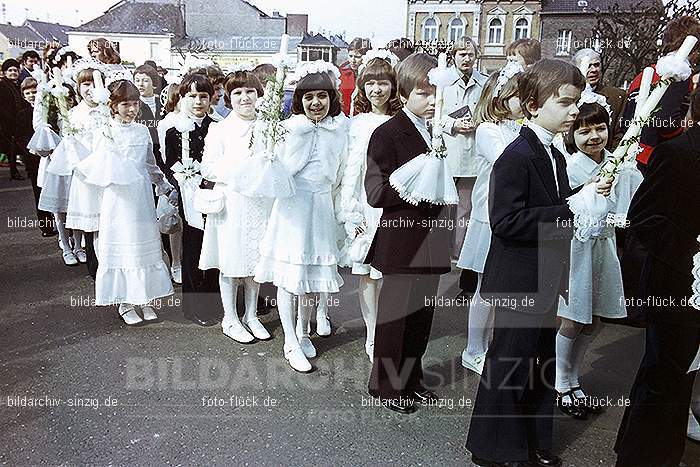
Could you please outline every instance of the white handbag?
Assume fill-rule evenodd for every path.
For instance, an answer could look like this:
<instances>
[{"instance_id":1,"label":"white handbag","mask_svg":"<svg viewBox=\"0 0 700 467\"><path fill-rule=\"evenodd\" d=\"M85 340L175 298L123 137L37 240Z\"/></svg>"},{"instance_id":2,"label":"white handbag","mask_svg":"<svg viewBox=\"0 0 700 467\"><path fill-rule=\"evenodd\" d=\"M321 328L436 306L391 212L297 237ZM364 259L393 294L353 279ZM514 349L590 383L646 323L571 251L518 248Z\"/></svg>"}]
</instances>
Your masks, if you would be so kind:
<instances>
[{"instance_id":1,"label":"white handbag","mask_svg":"<svg viewBox=\"0 0 700 467\"><path fill-rule=\"evenodd\" d=\"M224 206L224 198L225 196L222 192L210 189L205 189L199 188L195 191L193 205L195 209L203 214L214 214L220 212Z\"/></svg>"}]
</instances>

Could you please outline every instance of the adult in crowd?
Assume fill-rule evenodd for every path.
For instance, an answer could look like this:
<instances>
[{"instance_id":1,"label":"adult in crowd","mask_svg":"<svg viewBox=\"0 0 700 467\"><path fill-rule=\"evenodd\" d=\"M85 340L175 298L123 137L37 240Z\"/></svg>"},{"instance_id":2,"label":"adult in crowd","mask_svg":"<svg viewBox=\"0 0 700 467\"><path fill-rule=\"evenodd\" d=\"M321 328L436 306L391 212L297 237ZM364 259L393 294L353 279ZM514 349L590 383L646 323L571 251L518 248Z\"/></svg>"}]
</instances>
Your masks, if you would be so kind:
<instances>
[{"instance_id":1,"label":"adult in crowd","mask_svg":"<svg viewBox=\"0 0 700 467\"><path fill-rule=\"evenodd\" d=\"M445 88L444 97L445 142L447 149L447 159L449 168L456 181L459 197L459 201L454 217L456 221L451 251L453 259L459 257L466 232L467 224L471 211L471 195L477 175L477 166L473 152L476 127L472 117L487 78L474 67L479 57L478 45L469 37L464 36L455 41L450 51L457 78L452 85Z\"/></svg>"},{"instance_id":2,"label":"adult in crowd","mask_svg":"<svg viewBox=\"0 0 700 467\"><path fill-rule=\"evenodd\" d=\"M650 157L655 146L678 136L683 132L682 122L687 114L689 106L689 97L693 87L692 76L684 81L671 83L661 100L651 123L644 127L640 136L640 147L642 151L637 157L638 167L644 176ZM670 21L666 27L662 39L661 54L666 55L679 49L686 37L691 34L700 39L700 22L697 18L690 16L681 16ZM636 98L639 92L642 73L634 78L628 90L628 102L622 115L622 119L620 123L621 131L626 131L633 118L636 107ZM696 46L688 58L693 68L697 66L700 47ZM660 76L654 73L653 85L660 81ZM657 66L652 64L652 69Z\"/></svg>"},{"instance_id":3,"label":"adult in crowd","mask_svg":"<svg viewBox=\"0 0 700 467\"><path fill-rule=\"evenodd\" d=\"M628 215L631 232L647 252L644 259L639 287L640 296L648 297L643 308L647 320L645 352L630 394L630 404L626 409L619 430L615 447L618 467L657 466L676 466L681 462L688 425L688 417L693 384L697 371L689 371L700 346L700 312L688 303L692 293L693 275L693 256L698 250L697 238L700 234L700 217L696 211L700 191L700 126L696 123L683 134L672 140L661 143L654 149L646 169L646 176L633 198ZM694 122L700 121L700 93L693 93L691 100L691 117Z\"/></svg>"},{"instance_id":4,"label":"adult in crowd","mask_svg":"<svg viewBox=\"0 0 700 467\"><path fill-rule=\"evenodd\" d=\"M349 45L348 61L344 62L339 68L341 74L340 81L340 92L342 96L342 110L344 114L350 116L350 112L352 97L355 87L355 83L359 68L362 63L362 58L371 48L371 43L369 39L361 38L354 38Z\"/></svg>"},{"instance_id":5,"label":"adult in crowd","mask_svg":"<svg viewBox=\"0 0 700 467\"><path fill-rule=\"evenodd\" d=\"M576 52L572 60L573 64L579 69L581 64L586 57L590 60L588 70L586 75L586 79L596 93L604 96L611 109L610 131L608 143L606 148L609 150L616 148L623 136L623 130L620 125L620 117L623 113L627 100L627 96L625 91L609 84L604 81L600 54L594 50L589 48L585 48Z\"/></svg>"},{"instance_id":6,"label":"adult in crowd","mask_svg":"<svg viewBox=\"0 0 700 467\"><path fill-rule=\"evenodd\" d=\"M24 178L19 172L17 168L17 155L19 154L16 136L17 136L17 115L22 108L29 105L22 97L18 81L20 69L20 63L16 60L11 58L4 61L1 66L3 76L0 80L0 120L0 151L6 155L10 166L10 175L12 180L23 180Z\"/></svg>"},{"instance_id":7,"label":"adult in crowd","mask_svg":"<svg viewBox=\"0 0 700 467\"><path fill-rule=\"evenodd\" d=\"M38 72L41 68L39 64L40 59L39 55L36 51L32 50L27 50L22 55L22 62L21 69L19 75L18 82L21 84L26 78L31 77L38 79Z\"/></svg>"}]
</instances>

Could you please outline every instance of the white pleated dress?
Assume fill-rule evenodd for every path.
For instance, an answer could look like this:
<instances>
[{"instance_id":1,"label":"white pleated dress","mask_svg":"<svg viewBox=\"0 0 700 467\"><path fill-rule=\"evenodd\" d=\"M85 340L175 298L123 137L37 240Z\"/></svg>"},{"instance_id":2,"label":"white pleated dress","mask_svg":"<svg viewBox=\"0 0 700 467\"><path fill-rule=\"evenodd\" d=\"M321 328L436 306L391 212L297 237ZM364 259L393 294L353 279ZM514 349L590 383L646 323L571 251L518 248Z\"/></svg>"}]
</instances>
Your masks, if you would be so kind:
<instances>
[{"instance_id":1,"label":"white pleated dress","mask_svg":"<svg viewBox=\"0 0 700 467\"><path fill-rule=\"evenodd\" d=\"M255 198L244 196L228 187L228 182L240 168L243 159L250 156L249 144L254 121L245 121L232 112L224 120L210 125L206 138L201 168L202 177L215 183L214 190L222 193L225 197L224 208L218 213L208 214L206 219L199 265L200 270L217 269L226 277L242 278L254 276L256 267L260 260L259 247L267 226L273 200L268 198Z\"/></svg>"},{"instance_id":2,"label":"white pleated dress","mask_svg":"<svg viewBox=\"0 0 700 467\"><path fill-rule=\"evenodd\" d=\"M625 304L621 270L616 249L615 228L607 225L599 235L583 243L575 238L571 241L569 287L569 299L568 304L560 297L558 316L583 324L591 324L593 316L612 318L622 318L627 316ZM574 189L586 183L599 172L600 166L586 155L579 151L567 158L567 170L570 186ZM605 161L612 156L609 152L605 151ZM615 207L609 202L611 212ZM622 171L619 176L626 176Z\"/></svg>"},{"instance_id":3,"label":"white pleated dress","mask_svg":"<svg viewBox=\"0 0 700 467\"><path fill-rule=\"evenodd\" d=\"M173 188L156 165L149 131L144 125L136 123L124 124L111 120L107 128L111 134L111 140L102 134L96 135L95 152L77 165L76 170L83 176L86 183L103 188L100 212L97 254L99 262L95 288L96 304L103 305L126 303L142 306L155 299L174 294L169 269L163 261L160 234L157 226L152 184L157 185L159 195Z\"/></svg>"},{"instance_id":4,"label":"white pleated dress","mask_svg":"<svg viewBox=\"0 0 700 467\"><path fill-rule=\"evenodd\" d=\"M371 244L378 227L382 212L382 208L375 208L368 205L364 184L367 167L367 152L370 138L376 128L390 119L390 115L381 115L373 113L365 113L354 116L350 121L348 148L348 154L343 173L340 190L340 201L338 209L338 220L350 226L358 225L356 219L364 219L367 226L364 234L367 238L368 244ZM352 263L352 274L361 275L368 275L373 279L381 279L383 274L370 265L361 263ZM342 258L342 264L350 264L349 260ZM351 243L353 239L347 238L346 247Z\"/></svg>"},{"instance_id":5,"label":"white pleated dress","mask_svg":"<svg viewBox=\"0 0 700 467\"><path fill-rule=\"evenodd\" d=\"M336 117L327 117L316 125L303 115L296 115L283 122L288 131L277 152L278 156L294 179L297 191L292 197L275 200L265 234L260 247L261 261L256 269L255 280L260 283L269 282L295 295L318 292L337 293L344 282L338 272L339 253L337 237L338 225L334 208L332 190L339 185L339 178L342 171L342 161L347 142L348 118L342 114Z\"/></svg>"},{"instance_id":6,"label":"white pleated dress","mask_svg":"<svg viewBox=\"0 0 700 467\"><path fill-rule=\"evenodd\" d=\"M71 180L66 219L66 227L81 230L85 232L96 232L99 227L99 214L101 207L102 188L98 186L87 184L79 173L74 172ZM73 135L86 149L92 149L93 137L94 133L98 127L102 126L109 117L108 109L103 106L89 107L84 100L71 110L69 117L71 126L78 131Z\"/></svg>"},{"instance_id":7,"label":"white pleated dress","mask_svg":"<svg viewBox=\"0 0 700 467\"><path fill-rule=\"evenodd\" d=\"M507 120L497 124L490 122L481 123L476 129L475 160L477 168L477 177L472 194L472 211L464 241L458 261L457 266L463 269L468 269L478 273L483 273L486 260L490 247L491 232L488 207L489 187L491 173L494 165L505 149L519 134L521 125L513 121Z\"/></svg>"}]
</instances>

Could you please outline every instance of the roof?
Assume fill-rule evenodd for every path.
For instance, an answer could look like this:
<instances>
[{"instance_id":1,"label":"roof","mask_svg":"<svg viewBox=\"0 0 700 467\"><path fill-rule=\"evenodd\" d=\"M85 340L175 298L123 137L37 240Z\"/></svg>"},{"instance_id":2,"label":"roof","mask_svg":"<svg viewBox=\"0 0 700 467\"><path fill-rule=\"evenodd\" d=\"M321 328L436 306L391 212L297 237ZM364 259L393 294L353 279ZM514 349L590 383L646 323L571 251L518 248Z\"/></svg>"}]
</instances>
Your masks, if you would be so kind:
<instances>
[{"instance_id":1,"label":"roof","mask_svg":"<svg viewBox=\"0 0 700 467\"><path fill-rule=\"evenodd\" d=\"M35 48L29 44L43 44L44 40L41 36L38 35L27 26L15 26L7 24L0 24L0 34L4 35L12 44L17 44L19 48ZM27 44L27 47L23 46Z\"/></svg>"},{"instance_id":2,"label":"roof","mask_svg":"<svg viewBox=\"0 0 700 467\"><path fill-rule=\"evenodd\" d=\"M329 39L335 46L342 49L350 47L349 46L349 45L341 36L337 35L331 35Z\"/></svg>"},{"instance_id":3,"label":"roof","mask_svg":"<svg viewBox=\"0 0 700 467\"><path fill-rule=\"evenodd\" d=\"M177 37L184 36L184 24L180 10L177 5L165 3L137 2L122 1L109 9L101 16L73 29L73 31L114 33L151 34L173 34Z\"/></svg>"},{"instance_id":4,"label":"roof","mask_svg":"<svg viewBox=\"0 0 700 467\"><path fill-rule=\"evenodd\" d=\"M310 35L305 33L299 45L300 46L318 46L333 47L337 47L336 45L324 36L322 34L318 33L314 35Z\"/></svg>"},{"instance_id":5,"label":"roof","mask_svg":"<svg viewBox=\"0 0 700 467\"><path fill-rule=\"evenodd\" d=\"M598 10L605 12L612 8L615 4L619 4L620 8L624 10L638 5L643 8L655 5L662 0L569 0L542 0L541 14L547 14L564 13L568 14L575 13L586 13L590 14Z\"/></svg>"},{"instance_id":6,"label":"roof","mask_svg":"<svg viewBox=\"0 0 700 467\"><path fill-rule=\"evenodd\" d=\"M55 23L51 23L27 19L24 24L27 26L48 42L55 41L65 45L68 44L68 38L66 31L74 29L70 26Z\"/></svg>"}]
</instances>

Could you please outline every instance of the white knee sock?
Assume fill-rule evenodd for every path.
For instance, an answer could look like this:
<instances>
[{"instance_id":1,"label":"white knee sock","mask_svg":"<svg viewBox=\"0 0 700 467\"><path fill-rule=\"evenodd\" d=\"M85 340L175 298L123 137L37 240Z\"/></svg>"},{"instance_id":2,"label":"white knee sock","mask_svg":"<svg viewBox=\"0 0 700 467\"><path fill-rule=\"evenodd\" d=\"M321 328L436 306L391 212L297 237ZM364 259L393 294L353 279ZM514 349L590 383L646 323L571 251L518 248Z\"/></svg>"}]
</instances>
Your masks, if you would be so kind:
<instances>
[{"instance_id":1,"label":"white knee sock","mask_svg":"<svg viewBox=\"0 0 700 467\"><path fill-rule=\"evenodd\" d=\"M380 280L373 280L367 275L360 276L358 289L359 293L360 305L362 316L366 326L367 331L366 344L373 344L374 340L377 316L378 294L378 290L380 287Z\"/></svg>"},{"instance_id":2,"label":"white knee sock","mask_svg":"<svg viewBox=\"0 0 700 467\"><path fill-rule=\"evenodd\" d=\"M245 303L245 313L243 319L246 322L253 320L257 317L257 304L260 284L254 281L252 277L243 278Z\"/></svg>"},{"instance_id":3,"label":"white knee sock","mask_svg":"<svg viewBox=\"0 0 700 467\"><path fill-rule=\"evenodd\" d=\"M227 277L220 273L219 280L220 292L222 300L222 304L224 309L224 317L222 321L222 327L225 329L232 324L240 323L239 317L238 317L236 305L237 301L237 282L235 278Z\"/></svg>"},{"instance_id":4,"label":"white knee sock","mask_svg":"<svg viewBox=\"0 0 700 467\"><path fill-rule=\"evenodd\" d=\"M182 252L182 231L178 231L169 235L170 250L172 256L171 263L171 268L177 266L181 266Z\"/></svg>"},{"instance_id":5,"label":"white knee sock","mask_svg":"<svg viewBox=\"0 0 700 467\"><path fill-rule=\"evenodd\" d=\"M469 308L468 329L467 354L473 357L480 356L486 354L489 344L492 331L493 313L492 307L481 298L480 290L482 274L478 274L478 282L476 290Z\"/></svg>"},{"instance_id":6,"label":"white knee sock","mask_svg":"<svg viewBox=\"0 0 700 467\"><path fill-rule=\"evenodd\" d=\"M586 352L593 338L593 335L581 334L576 339L573 351L573 364L570 376L570 381L571 387L576 387L580 385L579 380L581 369ZM578 398L584 395L577 394Z\"/></svg>"},{"instance_id":7,"label":"white knee sock","mask_svg":"<svg viewBox=\"0 0 700 467\"><path fill-rule=\"evenodd\" d=\"M328 317L328 304L330 300L330 293L326 292L321 292L318 294L319 298L318 305L316 311L317 317Z\"/></svg>"},{"instance_id":8,"label":"white knee sock","mask_svg":"<svg viewBox=\"0 0 700 467\"><path fill-rule=\"evenodd\" d=\"M75 243L74 245L74 249L75 251L83 249L82 242L84 234L85 233L81 230L73 229L73 238Z\"/></svg>"},{"instance_id":9,"label":"white knee sock","mask_svg":"<svg viewBox=\"0 0 700 467\"><path fill-rule=\"evenodd\" d=\"M55 221L56 228L58 232L59 238L61 244L62 250L64 253L73 251L72 250L67 230L65 226L66 217L66 213L53 213Z\"/></svg>"},{"instance_id":10,"label":"white knee sock","mask_svg":"<svg viewBox=\"0 0 700 467\"><path fill-rule=\"evenodd\" d=\"M561 394L570 390L571 386L570 382L572 370L574 364L573 355L574 346L576 339L572 339L565 336L560 333L557 333L555 341L556 363L555 386L555 390Z\"/></svg>"},{"instance_id":11,"label":"white knee sock","mask_svg":"<svg viewBox=\"0 0 700 467\"><path fill-rule=\"evenodd\" d=\"M297 326L300 332L296 334L300 337L309 337L309 324L315 301L315 294L306 294L299 297L299 308L298 306L299 313Z\"/></svg>"},{"instance_id":12,"label":"white knee sock","mask_svg":"<svg viewBox=\"0 0 700 467\"><path fill-rule=\"evenodd\" d=\"M284 346L291 348L299 346L295 331L295 312L294 295L280 287L278 287L277 294L277 307L284 334Z\"/></svg>"}]
</instances>

